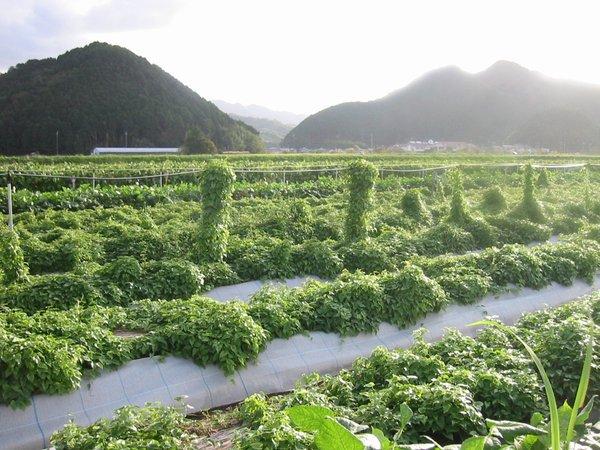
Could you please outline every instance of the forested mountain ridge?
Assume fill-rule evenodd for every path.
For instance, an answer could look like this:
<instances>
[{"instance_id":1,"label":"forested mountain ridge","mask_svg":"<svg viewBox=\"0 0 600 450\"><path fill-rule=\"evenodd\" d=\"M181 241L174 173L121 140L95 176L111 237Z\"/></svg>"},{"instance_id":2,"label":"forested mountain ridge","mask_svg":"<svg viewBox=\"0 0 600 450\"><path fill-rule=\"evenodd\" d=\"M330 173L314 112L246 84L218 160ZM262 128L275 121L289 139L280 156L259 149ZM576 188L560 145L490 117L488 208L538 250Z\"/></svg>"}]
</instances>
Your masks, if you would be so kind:
<instances>
[{"instance_id":1,"label":"forested mountain ridge","mask_svg":"<svg viewBox=\"0 0 600 450\"><path fill-rule=\"evenodd\" d=\"M232 103L221 100L213 100L213 103L219 107L223 111L231 115L253 118L274 120L284 124L294 126L296 125L306 118L306 115L285 111L275 110L256 104L245 105L238 103Z\"/></svg>"},{"instance_id":2,"label":"forested mountain ridge","mask_svg":"<svg viewBox=\"0 0 600 450\"><path fill-rule=\"evenodd\" d=\"M369 146L372 140L375 146L399 144L412 140L429 140L469 142L482 145L519 144L556 149L587 150L600 148L600 86L553 79L506 61L499 61L483 72L471 74L452 66L430 72L401 89L375 101L343 103L323 110L307 118L289 133L283 141L282 146L295 148L335 147L352 145Z\"/></svg>"},{"instance_id":3,"label":"forested mountain ridge","mask_svg":"<svg viewBox=\"0 0 600 450\"><path fill-rule=\"evenodd\" d=\"M241 116L236 114L229 114L234 120L239 120L256 129L267 147L279 147L283 139L293 127L292 125L285 124L279 121L270 119L262 118Z\"/></svg>"},{"instance_id":4,"label":"forested mountain ridge","mask_svg":"<svg viewBox=\"0 0 600 450\"><path fill-rule=\"evenodd\" d=\"M262 143L255 129L241 122L233 119L156 65L124 48L104 43L95 42L84 47L71 50L55 58L32 60L14 67L0 76L0 154L25 154L35 151L54 154L58 130L59 153L84 153L96 146L124 146L127 131L129 146L177 147L181 145L188 130L198 126L219 148L256 151L261 149Z\"/></svg>"}]
</instances>

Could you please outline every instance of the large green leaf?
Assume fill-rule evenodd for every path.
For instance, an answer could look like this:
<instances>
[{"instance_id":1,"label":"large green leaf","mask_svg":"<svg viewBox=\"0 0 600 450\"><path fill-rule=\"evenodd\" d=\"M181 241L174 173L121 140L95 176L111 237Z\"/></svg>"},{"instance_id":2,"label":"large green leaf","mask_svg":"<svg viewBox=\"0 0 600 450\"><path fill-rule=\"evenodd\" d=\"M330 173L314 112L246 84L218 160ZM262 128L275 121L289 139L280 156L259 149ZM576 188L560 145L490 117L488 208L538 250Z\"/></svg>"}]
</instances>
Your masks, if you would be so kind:
<instances>
[{"instance_id":1,"label":"large green leaf","mask_svg":"<svg viewBox=\"0 0 600 450\"><path fill-rule=\"evenodd\" d=\"M300 405L286 409L286 413L290 418L292 425L300 431L309 432L316 432L322 428L325 418L332 417L336 414L328 408L314 405Z\"/></svg>"},{"instance_id":2,"label":"large green leaf","mask_svg":"<svg viewBox=\"0 0 600 450\"><path fill-rule=\"evenodd\" d=\"M314 443L318 450L364 450L364 445L356 436L333 419L327 417L321 422L321 426L315 436Z\"/></svg>"},{"instance_id":3,"label":"large green leaf","mask_svg":"<svg viewBox=\"0 0 600 450\"><path fill-rule=\"evenodd\" d=\"M525 423L510 421L497 421L489 419L486 421L488 428L495 429L506 442L511 443L515 440L516 437L526 435L533 435L537 436L547 434L546 430Z\"/></svg>"}]
</instances>

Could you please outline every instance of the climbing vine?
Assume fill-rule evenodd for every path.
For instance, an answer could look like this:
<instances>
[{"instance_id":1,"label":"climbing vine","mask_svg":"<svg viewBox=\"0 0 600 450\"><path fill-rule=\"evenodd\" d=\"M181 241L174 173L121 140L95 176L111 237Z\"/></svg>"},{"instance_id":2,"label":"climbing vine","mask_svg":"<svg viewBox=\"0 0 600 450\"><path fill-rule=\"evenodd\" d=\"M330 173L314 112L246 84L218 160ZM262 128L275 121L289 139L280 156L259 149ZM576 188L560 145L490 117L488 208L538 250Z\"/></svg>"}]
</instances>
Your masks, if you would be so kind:
<instances>
[{"instance_id":1,"label":"climbing vine","mask_svg":"<svg viewBox=\"0 0 600 450\"><path fill-rule=\"evenodd\" d=\"M541 206L535 196L535 189L534 172L531 165L527 164L524 169L523 196L521 203L518 207L517 212L522 216L534 222L539 223L545 222L545 218Z\"/></svg>"},{"instance_id":2,"label":"climbing vine","mask_svg":"<svg viewBox=\"0 0 600 450\"><path fill-rule=\"evenodd\" d=\"M345 223L345 231L347 240L359 240L367 237L368 220L368 216L372 201L372 193L374 184L378 174L376 167L372 163L362 160L352 162L349 166L349 180L348 184L349 192L347 215Z\"/></svg>"},{"instance_id":3,"label":"climbing vine","mask_svg":"<svg viewBox=\"0 0 600 450\"><path fill-rule=\"evenodd\" d=\"M4 283L8 284L21 281L27 281L29 270L22 251L17 233L12 230L6 229L0 230L0 266L4 274Z\"/></svg>"},{"instance_id":4,"label":"climbing vine","mask_svg":"<svg viewBox=\"0 0 600 450\"><path fill-rule=\"evenodd\" d=\"M229 210L235 178L234 172L223 162L216 161L210 163L203 173L201 182L202 202L202 213L199 233L197 257L199 262L221 262L226 254L228 235Z\"/></svg>"},{"instance_id":5,"label":"climbing vine","mask_svg":"<svg viewBox=\"0 0 600 450\"><path fill-rule=\"evenodd\" d=\"M453 223L462 224L469 221L470 217L467 209L466 202L464 198L464 191L461 173L457 170L455 170L450 173L450 178L452 189L452 196L449 216L448 220Z\"/></svg>"}]
</instances>

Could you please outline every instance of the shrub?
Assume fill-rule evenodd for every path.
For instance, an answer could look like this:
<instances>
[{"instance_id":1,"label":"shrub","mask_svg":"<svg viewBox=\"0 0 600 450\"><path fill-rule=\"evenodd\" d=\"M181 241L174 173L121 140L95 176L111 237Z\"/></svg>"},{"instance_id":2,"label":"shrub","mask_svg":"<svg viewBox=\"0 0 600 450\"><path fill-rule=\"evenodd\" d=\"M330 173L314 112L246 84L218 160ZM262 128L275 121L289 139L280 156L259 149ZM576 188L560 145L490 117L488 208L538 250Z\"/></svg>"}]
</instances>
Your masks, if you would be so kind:
<instances>
[{"instance_id":1,"label":"shrub","mask_svg":"<svg viewBox=\"0 0 600 450\"><path fill-rule=\"evenodd\" d=\"M41 392L50 394L67 393L78 385L82 375L79 366L81 354L80 349L67 347L64 340L48 336L31 335L24 338L15 335L0 328L0 374L0 401L14 407L25 406L30 400L32 394Z\"/></svg>"},{"instance_id":2,"label":"shrub","mask_svg":"<svg viewBox=\"0 0 600 450\"><path fill-rule=\"evenodd\" d=\"M82 276L67 273L61 274L43 275L32 277L28 283L9 286L0 292L0 303L32 313L42 309L50 308L65 309L71 308L78 304L85 305L102 304L104 300L100 292L88 278Z\"/></svg>"},{"instance_id":3,"label":"shrub","mask_svg":"<svg viewBox=\"0 0 600 450\"><path fill-rule=\"evenodd\" d=\"M25 255L32 273L36 274L58 272L67 272L75 270L78 266L87 262L101 260L103 252L101 243L90 234L77 230L64 231L56 229L42 236L46 241L39 239L35 236L31 237L24 242L24 247Z\"/></svg>"},{"instance_id":4,"label":"shrub","mask_svg":"<svg viewBox=\"0 0 600 450\"><path fill-rule=\"evenodd\" d=\"M426 276L420 268L408 263L404 268L395 273L381 275L380 282L384 295L384 317L391 323L401 327L416 323L418 319L433 311L440 311L447 302L446 296L440 285Z\"/></svg>"},{"instance_id":5,"label":"shrub","mask_svg":"<svg viewBox=\"0 0 600 450\"><path fill-rule=\"evenodd\" d=\"M552 229L545 225L532 222L527 220L523 220L505 216L490 218L488 221L499 230L499 240L504 243L516 243L525 244L533 242L541 242L546 241L552 236Z\"/></svg>"},{"instance_id":6,"label":"shrub","mask_svg":"<svg viewBox=\"0 0 600 450\"><path fill-rule=\"evenodd\" d=\"M446 253L463 253L476 248L476 243L471 233L449 223L440 223L417 235L415 241L415 245L421 255L438 255Z\"/></svg>"},{"instance_id":7,"label":"shrub","mask_svg":"<svg viewBox=\"0 0 600 450\"><path fill-rule=\"evenodd\" d=\"M575 233L584 228L586 224L586 221L580 218L575 218L564 215L558 214L551 217L550 222L550 226L552 227L552 231L557 234L568 234Z\"/></svg>"},{"instance_id":8,"label":"shrub","mask_svg":"<svg viewBox=\"0 0 600 450\"><path fill-rule=\"evenodd\" d=\"M372 192L375 180L378 174L377 170L373 164L362 160L352 162L349 166L349 177L348 188L349 192L347 208L347 215L345 223L345 231L346 239L350 241L363 239L367 236L368 218L372 200Z\"/></svg>"},{"instance_id":9,"label":"shrub","mask_svg":"<svg viewBox=\"0 0 600 450\"><path fill-rule=\"evenodd\" d=\"M195 296L187 300L157 301L142 301L134 303L131 308L127 325L135 329L141 329L149 332L142 341L143 347L139 351L140 355L155 354L173 354L192 359L200 365L215 364L220 366L227 375L231 374L237 369L245 366L247 362L256 358L266 343L267 335L264 329L251 318L244 303L236 302L221 303L208 298Z\"/></svg>"},{"instance_id":10,"label":"shrub","mask_svg":"<svg viewBox=\"0 0 600 450\"><path fill-rule=\"evenodd\" d=\"M369 388L381 389L386 387L390 378L396 374L401 374L411 378L412 382L416 384L426 384L441 376L447 368L439 356L420 355L404 350L391 351L385 347L376 347L368 358L361 357L355 360L347 374L343 374L343 378L351 380L355 390Z\"/></svg>"},{"instance_id":11,"label":"shrub","mask_svg":"<svg viewBox=\"0 0 600 450\"><path fill-rule=\"evenodd\" d=\"M379 428L388 435L393 435L400 430L401 421L400 408L403 404L408 405L414 414L402 434L402 442L417 442L421 435L428 435L438 440L451 441L469 436L474 432L480 432L484 427L484 422L481 413L475 405L471 392L463 386L440 382L417 385L407 383L405 379L395 375L390 378L388 387L370 395L369 403L359 408L358 415L360 419L374 427ZM387 409L384 415L382 409Z\"/></svg>"},{"instance_id":12,"label":"shrub","mask_svg":"<svg viewBox=\"0 0 600 450\"><path fill-rule=\"evenodd\" d=\"M175 252L171 249L171 244L168 238L156 229L141 229L141 228L119 225L115 227L115 235L107 238L104 248L106 253L105 257L108 262L122 256L131 256L142 262L153 260L161 259L168 256L175 256Z\"/></svg>"},{"instance_id":13,"label":"shrub","mask_svg":"<svg viewBox=\"0 0 600 450\"><path fill-rule=\"evenodd\" d=\"M464 191L461 173L457 170L453 170L450 174L450 178L452 186L452 193L450 209L448 221L455 224L462 224L470 219L470 217L464 197Z\"/></svg>"},{"instance_id":14,"label":"shrub","mask_svg":"<svg viewBox=\"0 0 600 450\"><path fill-rule=\"evenodd\" d=\"M0 230L0 268L3 274L3 282L6 284L17 282L27 281L29 269L24 257L20 244L18 235L12 230L6 229Z\"/></svg>"},{"instance_id":15,"label":"shrub","mask_svg":"<svg viewBox=\"0 0 600 450\"><path fill-rule=\"evenodd\" d=\"M550 186L550 182L548 172L546 168L542 168L540 169L536 184L538 188L545 188Z\"/></svg>"},{"instance_id":16,"label":"shrub","mask_svg":"<svg viewBox=\"0 0 600 450\"><path fill-rule=\"evenodd\" d=\"M312 316L312 306L303 301L297 290L267 285L254 294L250 300L248 314L268 332L270 338L289 338L304 331L303 325L310 319L306 319Z\"/></svg>"},{"instance_id":17,"label":"shrub","mask_svg":"<svg viewBox=\"0 0 600 450\"><path fill-rule=\"evenodd\" d=\"M259 237L261 238L250 239L237 242L235 252L229 257L228 261L236 273L244 280L251 280L265 278L273 279L286 278L295 275L293 269L293 247L291 241L267 237Z\"/></svg>"},{"instance_id":18,"label":"shrub","mask_svg":"<svg viewBox=\"0 0 600 450\"><path fill-rule=\"evenodd\" d=\"M143 277L143 273L141 265L134 257L128 256L122 256L107 264L98 270L97 275L104 280L114 283L121 288L130 290L134 288L135 283L139 283Z\"/></svg>"},{"instance_id":19,"label":"shrub","mask_svg":"<svg viewBox=\"0 0 600 450\"><path fill-rule=\"evenodd\" d=\"M460 266L446 268L441 275L434 278L444 290L449 300L457 303L466 304L472 303L483 297L490 291L492 284L491 278L484 272L476 268Z\"/></svg>"},{"instance_id":20,"label":"shrub","mask_svg":"<svg viewBox=\"0 0 600 450\"><path fill-rule=\"evenodd\" d=\"M481 208L488 212L493 213L497 213L502 211L506 209L507 203L505 198L500 188L496 186L492 188L487 189L483 194L481 204Z\"/></svg>"},{"instance_id":21,"label":"shrub","mask_svg":"<svg viewBox=\"0 0 600 450\"><path fill-rule=\"evenodd\" d=\"M194 436L185 431L185 427L188 423L184 413L174 408L160 405L147 404L143 407L130 405L119 408L112 419L103 418L87 427L82 427L70 422L61 430L52 435L51 442L56 450L93 450L101 448L106 449L169 449L192 450L198 447L193 442Z\"/></svg>"},{"instance_id":22,"label":"shrub","mask_svg":"<svg viewBox=\"0 0 600 450\"><path fill-rule=\"evenodd\" d=\"M511 283L521 287L523 286L538 289L546 285L549 281L544 277L543 264L543 260L529 249L515 245L505 245L501 249L491 248L483 251L478 261L479 267L490 276L496 285L500 286L504 286Z\"/></svg>"},{"instance_id":23,"label":"shrub","mask_svg":"<svg viewBox=\"0 0 600 450\"><path fill-rule=\"evenodd\" d=\"M402 208L405 214L412 219L417 222L425 224L431 220L431 217L421 197L420 192L416 189L409 189L402 195L401 204Z\"/></svg>"},{"instance_id":24,"label":"shrub","mask_svg":"<svg viewBox=\"0 0 600 450\"><path fill-rule=\"evenodd\" d=\"M360 272L352 274L343 272L338 279L329 283L310 282L305 285L301 292L301 300L309 304L314 312L306 329L330 332L337 332L343 335L355 335L361 332L376 332L382 319L383 309L383 291L373 276L365 275Z\"/></svg>"},{"instance_id":25,"label":"shrub","mask_svg":"<svg viewBox=\"0 0 600 450\"><path fill-rule=\"evenodd\" d=\"M197 260L201 262L221 262L226 254L228 236L229 208L236 174L224 163L219 161L212 161L203 172L201 185L202 195L202 216L200 224L198 237Z\"/></svg>"},{"instance_id":26,"label":"shrub","mask_svg":"<svg viewBox=\"0 0 600 450\"><path fill-rule=\"evenodd\" d=\"M498 242L499 232L497 229L481 218L466 218L462 225L462 228L473 236L475 244L478 248L485 248L494 245Z\"/></svg>"},{"instance_id":27,"label":"shrub","mask_svg":"<svg viewBox=\"0 0 600 450\"><path fill-rule=\"evenodd\" d=\"M204 264L199 267L200 273L204 274L204 281L203 290L209 290L219 286L231 285L241 282L240 278L226 262L218 262L214 263L210 263Z\"/></svg>"},{"instance_id":28,"label":"shrub","mask_svg":"<svg viewBox=\"0 0 600 450\"><path fill-rule=\"evenodd\" d=\"M343 262L344 268L351 271L360 270L366 273L377 273L385 271L390 271L395 269L395 265L394 261L388 254L388 249L373 239L354 242L346 245L340 251Z\"/></svg>"},{"instance_id":29,"label":"shrub","mask_svg":"<svg viewBox=\"0 0 600 450\"><path fill-rule=\"evenodd\" d=\"M309 240L293 248L292 259L297 274L315 275L327 278L333 278L341 272L342 268L342 261L332 247L332 243L327 241Z\"/></svg>"},{"instance_id":30,"label":"shrub","mask_svg":"<svg viewBox=\"0 0 600 450\"><path fill-rule=\"evenodd\" d=\"M196 265L186 260L173 259L171 260L165 260L149 262L144 267L145 278L144 283L143 290L146 296L153 299L160 299L169 300L178 298L185 299L190 297L199 291L204 281L204 276Z\"/></svg>"},{"instance_id":31,"label":"shrub","mask_svg":"<svg viewBox=\"0 0 600 450\"><path fill-rule=\"evenodd\" d=\"M514 214L519 218L525 218L537 223L544 223L546 220L541 206L535 196L535 186L533 178L533 170L530 164L525 166L524 172L523 191L523 196L521 202L514 211Z\"/></svg>"}]
</instances>

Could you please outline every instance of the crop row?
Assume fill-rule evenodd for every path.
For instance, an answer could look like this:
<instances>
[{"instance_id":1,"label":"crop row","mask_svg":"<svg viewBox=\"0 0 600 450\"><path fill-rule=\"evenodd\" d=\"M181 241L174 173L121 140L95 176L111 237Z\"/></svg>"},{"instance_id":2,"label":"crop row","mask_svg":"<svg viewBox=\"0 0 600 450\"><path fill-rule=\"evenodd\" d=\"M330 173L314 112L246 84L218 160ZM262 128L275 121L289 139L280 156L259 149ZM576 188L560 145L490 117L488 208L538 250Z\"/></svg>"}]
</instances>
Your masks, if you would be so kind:
<instances>
[{"instance_id":1,"label":"crop row","mask_svg":"<svg viewBox=\"0 0 600 450\"><path fill-rule=\"evenodd\" d=\"M333 376L309 375L297 383L297 387L292 393L268 398L260 394L252 395L225 417L214 414L206 419L212 423L242 423L243 427L236 435L235 444L238 449L277 448L301 450L315 447L315 433L297 429L288 412L301 405L325 408L334 415L345 418L345 424L353 429L359 429L358 423L375 427L398 444L412 444L423 441L423 436L428 436L440 443L459 442L474 434L485 433L485 419L510 420L511 432L519 431L514 421L529 421L534 412L547 413L541 382L521 345L508 335L494 329L484 329L474 339L451 331L437 343L426 344L420 331L415 336L415 344L407 350L376 349L370 357L357 359L351 368ZM600 339L600 300L597 294L582 300L555 309L525 315L512 330L531 346L543 362L559 402L574 398L587 339ZM52 441L57 449L92 449L99 445L109 446L115 443L143 447L150 443L192 450L205 428L176 409L152 405L140 408L131 406L122 408L112 420L104 419L87 428L70 424L53 436ZM600 393L600 354L596 348L593 352L589 396Z\"/></svg>"},{"instance_id":2,"label":"crop row","mask_svg":"<svg viewBox=\"0 0 600 450\"><path fill-rule=\"evenodd\" d=\"M133 184L153 186L184 183L197 184L202 176L202 172L210 161L226 161L235 170L239 181L252 182L296 182L313 181L323 178L336 179L343 176L348 165L357 160L358 156L344 155L314 155L255 156L201 157L105 157L92 159L83 157L18 159L0 158L1 185L6 185L8 172L12 173L11 182L19 189L44 192L95 184L120 186ZM519 171L517 166L534 161L545 163L569 163L577 159L557 157L516 158L491 157L484 160L467 156L412 157L389 155L367 155L359 158L370 161L380 169L407 169L415 172L381 172L387 176L414 176L421 177L444 174L445 170L429 172L418 172L420 168L453 166L460 164L467 173L503 174L507 175ZM593 161L588 167L597 171L594 158L580 160L584 162ZM579 171L578 166L568 170Z\"/></svg>"},{"instance_id":3,"label":"crop row","mask_svg":"<svg viewBox=\"0 0 600 450\"><path fill-rule=\"evenodd\" d=\"M0 304L11 307L0 314L0 332L5 343L0 352L0 363L3 369L0 381L0 401L16 405L27 402L31 394L67 392L77 386L84 372L118 365L130 359L155 354L175 354L189 358L200 364L218 364L227 374L254 359L270 339L318 330L346 335L376 331L382 320L402 327L412 324L429 312L441 310L449 302L471 303L487 293L509 285L539 288L552 282L568 284L575 278L591 279L600 266L600 245L592 240L556 245L547 244L532 248L515 245L457 257L424 258L418 263L408 264L398 270L374 275L346 272L333 281L313 281L297 289L268 288L257 293L248 304L239 302L221 303L195 295L188 299L158 300L135 300L135 293L154 298L170 298L189 293L197 288L202 273L189 262L171 261L139 268L134 259L124 257L90 275L52 275L37 277L32 281L12 284L0 295ZM112 329L138 330L141 335L133 339L123 340L113 334ZM46 310L47 306L69 310L65 311ZM99 306L118 303L125 306ZM138 285L140 278L149 280Z\"/></svg>"}]
</instances>

